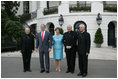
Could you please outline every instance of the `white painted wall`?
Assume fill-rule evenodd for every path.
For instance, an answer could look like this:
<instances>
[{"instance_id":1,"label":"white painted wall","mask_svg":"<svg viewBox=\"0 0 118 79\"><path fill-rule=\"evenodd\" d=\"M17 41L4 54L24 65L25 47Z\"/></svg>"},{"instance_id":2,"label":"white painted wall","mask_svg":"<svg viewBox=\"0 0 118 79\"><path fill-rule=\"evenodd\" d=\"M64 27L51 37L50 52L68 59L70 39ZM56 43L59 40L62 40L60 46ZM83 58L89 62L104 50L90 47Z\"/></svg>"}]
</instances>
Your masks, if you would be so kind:
<instances>
[{"instance_id":1,"label":"white painted wall","mask_svg":"<svg viewBox=\"0 0 118 79\"><path fill-rule=\"evenodd\" d=\"M20 1L20 6L19 7L16 15L20 15L23 14L23 1Z\"/></svg>"},{"instance_id":2,"label":"white painted wall","mask_svg":"<svg viewBox=\"0 0 118 79\"><path fill-rule=\"evenodd\" d=\"M97 14L93 14L89 13L83 14L84 13L80 14L76 14L78 15L72 14L74 15L69 14L71 15L63 15L64 17L64 23L62 27L66 33L67 29L66 30L67 25L72 25L73 27L74 30L74 24L78 21L84 21L87 25L87 31L90 33L91 37L92 46L96 46L95 45L93 42L95 33L98 27L97 22L96 24L96 20ZM108 25L110 21L116 21L117 20L116 15L117 14L113 14L113 16L108 15L110 14L106 14L102 15L101 13L103 19L102 24L99 26L101 27L104 38L104 43L101 45L104 47L108 46L107 45L107 35L108 37L107 33L108 29ZM51 22L56 26L54 27L59 27L58 21L59 15L57 16L48 16L43 18L39 18L37 24L38 25L37 28L38 33L40 30L40 25L42 24L46 24L50 22Z\"/></svg>"},{"instance_id":3,"label":"white painted wall","mask_svg":"<svg viewBox=\"0 0 118 79\"><path fill-rule=\"evenodd\" d=\"M38 1L29 1L30 4L29 8L30 6L30 12L33 12L37 10L37 8L38 4L37 6Z\"/></svg>"},{"instance_id":4,"label":"white painted wall","mask_svg":"<svg viewBox=\"0 0 118 79\"><path fill-rule=\"evenodd\" d=\"M64 23L62 27L66 33L67 29L66 30L67 25L72 25L74 28L74 24L78 21L84 21L87 25L87 31L90 33L91 37L91 42L92 44L90 45L95 46L94 41L93 43L94 39L94 36L96 31L98 27L96 20L97 14L100 13L101 13L102 18L102 22L100 26L101 27L104 39L104 43L102 45L103 47L107 47L108 46L107 43L108 39L107 41L108 36L107 31L108 33L108 26L109 22L113 21L117 21L117 16L116 18L117 14L115 13L103 12L103 2L101 1L92 1L91 4L91 10L92 8L91 12L81 12L73 13L69 13L69 8L68 10L69 4L68 6L69 2L64 1L63 0L61 5L60 5L58 9L59 9L58 12L59 10L58 14L48 15L37 17L37 29L38 33L40 30L40 26L41 24L45 24L45 25L50 22L52 22L53 23L55 27L59 27L59 21L58 23L59 15L62 14L64 19Z\"/></svg>"},{"instance_id":5,"label":"white painted wall","mask_svg":"<svg viewBox=\"0 0 118 79\"><path fill-rule=\"evenodd\" d=\"M46 1L39 1L41 2L36 1L39 3L35 3L33 2L34 7L39 7L36 9L38 9L37 14L37 18L28 22L26 22L30 25L34 23L37 23L37 29L38 33L40 30L40 26L41 24L45 24L45 25L50 22L52 22L54 24L55 28L58 27L59 27L59 23L58 21L60 14L62 14L64 19L64 23L62 27L66 33L67 29L66 30L67 25L72 25L74 27L73 25L78 21L84 21L87 25L87 31L90 33L91 37L91 42L92 44L90 45L95 46L94 41L93 43L95 33L98 27L97 23L96 22L96 18L98 13L100 13L102 17L102 22L100 26L101 27L104 39L104 43L102 45L103 47L107 47L108 46L107 43L108 39L107 41L108 37L108 25L111 21L115 21L116 29L117 27L117 13L111 12L103 12L103 2L101 1L91 1L91 12L81 12L69 13L69 6L70 2L66 1L62 1L58 8L58 14L46 15L44 17L43 13L43 9L47 7L46 5ZM117 28L115 33L116 33L117 36ZM31 6L32 7L33 9L33 6ZM35 4L37 5L34 5Z\"/></svg>"}]
</instances>

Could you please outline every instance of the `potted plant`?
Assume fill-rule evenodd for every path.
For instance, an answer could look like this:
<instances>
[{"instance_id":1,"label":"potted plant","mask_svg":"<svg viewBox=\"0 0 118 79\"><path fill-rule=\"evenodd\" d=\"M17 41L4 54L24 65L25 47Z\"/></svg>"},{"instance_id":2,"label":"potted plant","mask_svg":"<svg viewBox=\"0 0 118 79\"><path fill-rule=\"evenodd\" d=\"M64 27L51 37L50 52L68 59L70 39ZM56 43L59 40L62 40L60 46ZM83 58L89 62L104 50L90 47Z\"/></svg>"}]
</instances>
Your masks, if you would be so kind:
<instances>
[{"instance_id":1,"label":"potted plant","mask_svg":"<svg viewBox=\"0 0 118 79\"><path fill-rule=\"evenodd\" d=\"M98 28L95 34L94 43L96 43L96 47L100 48L102 43L103 43L103 35L101 31L101 28Z\"/></svg>"}]
</instances>

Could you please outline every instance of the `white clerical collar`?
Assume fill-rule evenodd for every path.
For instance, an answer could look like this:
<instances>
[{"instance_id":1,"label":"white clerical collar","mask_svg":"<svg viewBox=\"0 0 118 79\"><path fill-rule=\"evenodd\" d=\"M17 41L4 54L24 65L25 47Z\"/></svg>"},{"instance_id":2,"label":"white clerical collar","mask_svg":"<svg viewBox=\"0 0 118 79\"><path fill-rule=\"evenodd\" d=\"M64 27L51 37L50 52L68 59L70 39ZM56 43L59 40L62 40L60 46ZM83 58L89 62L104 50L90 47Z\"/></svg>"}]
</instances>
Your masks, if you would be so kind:
<instances>
[{"instance_id":1,"label":"white clerical collar","mask_svg":"<svg viewBox=\"0 0 118 79\"><path fill-rule=\"evenodd\" d=\"M85 30L82 32L80 33L83 33L85 32Z\"/></svg>"}]
</instances>

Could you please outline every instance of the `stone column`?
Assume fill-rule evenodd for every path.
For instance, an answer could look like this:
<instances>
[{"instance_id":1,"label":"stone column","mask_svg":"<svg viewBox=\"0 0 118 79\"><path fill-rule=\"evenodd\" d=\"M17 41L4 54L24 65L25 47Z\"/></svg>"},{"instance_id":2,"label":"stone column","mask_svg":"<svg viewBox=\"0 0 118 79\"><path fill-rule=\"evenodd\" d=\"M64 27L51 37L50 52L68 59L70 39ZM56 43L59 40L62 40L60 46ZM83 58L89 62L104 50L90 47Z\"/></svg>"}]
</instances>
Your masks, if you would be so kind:
<instances>
[{"instance_id":1,"label":"stone column","mask_svg":"<svg viewBox=\"0 0 118 79\"><path fill-rule=\"evenodd\" d=\"M61 1L61 4L58 8L58 14L63 14L61 15L65 14L68 14L69 12L69 1Z\"/></svg>"},{"instance_id":2,"label":"stone column","mask_svg":"<svg viewBox=\"0 0 118 79\"><path fill-rule=\"evenodd\" d=\"M39 6L39 9L37 11L37 18L39 18L45 15L43 15L44 8L48 7L47 6L47 1L41 1L38 3L41 3L37 6Z\"/></svg>"},{"instance_id":3,"label":"stone column","mask_svg":"<svg viewBox=\"0 0 118 79\"><path fill-rule=\"evenodd\" d=\"M42 23L40 21L40 17L41 19L44 15L43 14L44 8L48 7L47 6L47 1L38 1L39 3L37 13L37 32L41 31L40 30L40 26Z\"/></svg>"},{"instance_id":4,"label":"stone column","mask_svg":"<svg viewBox=\"0 0 118 79\"><path fill-rule=\"evenodd\" d=\"M103 13L103 1L92 1L91 4L91 12L94 13Z\"/></svg>"},{"instance_id":5,"label":"stone column","mask_svg":"<svg viewBox=\"0 0 118 79\"><path fill-rule=\"evenodd\" d=\"M36 11L37 9L37 1L31 1L32 3L32 12Z\"/></svg>"}]
</instances>

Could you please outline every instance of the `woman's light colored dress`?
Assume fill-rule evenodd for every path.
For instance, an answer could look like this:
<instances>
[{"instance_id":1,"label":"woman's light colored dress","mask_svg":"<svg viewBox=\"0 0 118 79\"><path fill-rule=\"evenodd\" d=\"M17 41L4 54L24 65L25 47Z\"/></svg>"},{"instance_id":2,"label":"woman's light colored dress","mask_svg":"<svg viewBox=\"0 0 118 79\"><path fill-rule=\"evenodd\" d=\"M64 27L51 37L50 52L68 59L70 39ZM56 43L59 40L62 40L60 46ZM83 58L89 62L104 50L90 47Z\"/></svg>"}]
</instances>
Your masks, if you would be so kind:
<instances>
[{"instance_id":1,"label":"woman's light colored dress","mask_svg":"<svg viewBox=\"0 0 118 79\"><path fill-rule=\"evenodd\" d=\"M54 34L52 42L53 46L53 55L54 59L58 59L56 60L60 59L63 59L63 44L62 39L63 41L63 35L59 34L59 36L55 35Z\"/></svg>"}]
</instances>

